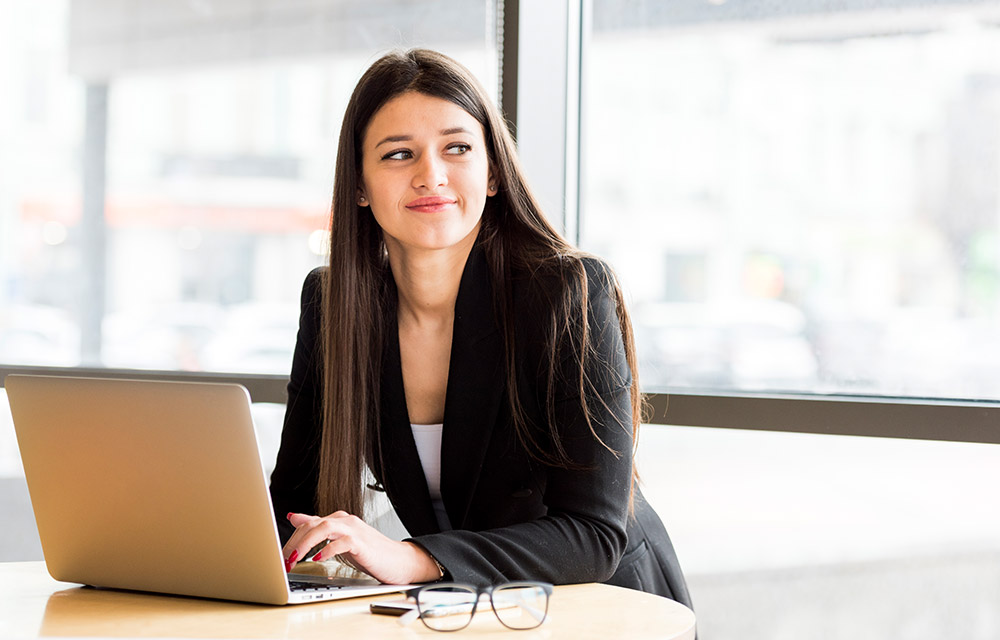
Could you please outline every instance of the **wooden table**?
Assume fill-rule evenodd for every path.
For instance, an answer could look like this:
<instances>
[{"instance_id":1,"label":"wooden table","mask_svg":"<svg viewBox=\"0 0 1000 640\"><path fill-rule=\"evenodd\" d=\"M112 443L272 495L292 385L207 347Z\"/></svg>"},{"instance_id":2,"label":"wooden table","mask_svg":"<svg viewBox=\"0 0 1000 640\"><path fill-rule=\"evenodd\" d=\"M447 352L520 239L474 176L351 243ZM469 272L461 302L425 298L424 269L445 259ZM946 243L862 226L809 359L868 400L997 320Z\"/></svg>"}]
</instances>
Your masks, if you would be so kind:
<instances>
[{"instance_id":1,"label":"wooden table","mask_svg":"<svg viewBox=\"0 0 1000 640\"><path fill-rule=\"evenodd\" d=\"M368 604L376 599L398 599L399 595L280 607L86 588L52 580L42 562L0 563L0 638L34 638L45 636L162 637L187 638L399 638L429 637L444 638L502 637L509 640L611 638L692 640L695 635L695 615L686 607L668 599L603 584L557 586L550 604L550 617L540 628L529 631L511 631L502 626L490 610L478 612L469 628L454 635L431 631L418 622L401 628L393 617L369 614Z\"/></svg>"}]
</instances>

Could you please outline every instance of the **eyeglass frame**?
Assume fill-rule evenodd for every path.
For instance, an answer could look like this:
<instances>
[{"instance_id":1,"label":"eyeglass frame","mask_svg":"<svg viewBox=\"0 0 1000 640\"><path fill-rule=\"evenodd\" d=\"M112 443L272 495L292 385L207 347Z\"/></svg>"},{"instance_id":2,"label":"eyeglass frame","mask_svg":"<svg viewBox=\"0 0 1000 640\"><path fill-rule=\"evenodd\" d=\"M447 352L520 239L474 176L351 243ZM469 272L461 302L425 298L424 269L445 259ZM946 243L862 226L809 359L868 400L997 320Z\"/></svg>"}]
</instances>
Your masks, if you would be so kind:
<instances>
[{"instance_id":1,"label":"eyeglass frame","mask_svg":"<svg viewBox=\"0 0 1000 640\"><path fill-rule=\"evenodd\" d=\"M507 628L516 631L538 629L548 618L548 610L551 597L554 591L554 584L536 581L515 581L502 583L481 587L467 583L447 582L429 583L406 591L405 595L409 598L413 598L415 603L414 609L424 626L433 631L446 632L459 631L468 627L476 613L480 599L484 595L489 595L490 608L501 624ZM427 623L420 609L420 601L419 596L422 592L442 588L461 588L475 594L475 599L471 602L472 607L467 620L463 626L450 629L436 628ZM545 594L545 609L542 616L537 625L530 627L513 627L507 624L494 606L493 594L498 589L525 587L541 588Z\"/></svg>"}]
</instances>

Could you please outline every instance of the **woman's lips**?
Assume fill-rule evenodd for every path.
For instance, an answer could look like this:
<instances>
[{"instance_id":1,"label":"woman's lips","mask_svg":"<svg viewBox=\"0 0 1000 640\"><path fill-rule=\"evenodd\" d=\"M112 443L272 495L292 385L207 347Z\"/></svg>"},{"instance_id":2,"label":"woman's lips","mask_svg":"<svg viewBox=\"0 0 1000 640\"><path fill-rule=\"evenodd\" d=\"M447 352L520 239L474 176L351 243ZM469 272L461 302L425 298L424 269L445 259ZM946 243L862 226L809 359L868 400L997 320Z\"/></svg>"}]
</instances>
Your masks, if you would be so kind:
<instances>
[{"instance_id":1,"label":"woman's lips","mask_svg":"<svg viewBox=\"0 0 1000 640\"><path fill-rule=\"evenodd\" d=\"M409 202L404 206L412 211L429 213L441 211L451 205L455 204L456 200L452 198L440 197L435 196L433 197L421 197Z\"/></svg>"}]
</instances>

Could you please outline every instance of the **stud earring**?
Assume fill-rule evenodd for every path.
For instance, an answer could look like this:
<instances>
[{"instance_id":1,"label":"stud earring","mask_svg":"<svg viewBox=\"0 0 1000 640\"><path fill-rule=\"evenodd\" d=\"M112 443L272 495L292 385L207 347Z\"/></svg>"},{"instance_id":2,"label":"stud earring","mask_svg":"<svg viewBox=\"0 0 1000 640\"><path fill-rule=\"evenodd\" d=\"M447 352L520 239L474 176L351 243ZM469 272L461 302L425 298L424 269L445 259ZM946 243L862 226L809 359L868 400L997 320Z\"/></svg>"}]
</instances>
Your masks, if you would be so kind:
<instances>
[{"instance_id":1,"label":"stud earring","mask_svg":"<svg viewBox=\"0 0 1000 640\"><path fill-rule=\"evenodd\" d=\"M367 202L366 197L362 195L361 195L358 200L359 206L366 206Z\"/></svg>"}]
</instances>

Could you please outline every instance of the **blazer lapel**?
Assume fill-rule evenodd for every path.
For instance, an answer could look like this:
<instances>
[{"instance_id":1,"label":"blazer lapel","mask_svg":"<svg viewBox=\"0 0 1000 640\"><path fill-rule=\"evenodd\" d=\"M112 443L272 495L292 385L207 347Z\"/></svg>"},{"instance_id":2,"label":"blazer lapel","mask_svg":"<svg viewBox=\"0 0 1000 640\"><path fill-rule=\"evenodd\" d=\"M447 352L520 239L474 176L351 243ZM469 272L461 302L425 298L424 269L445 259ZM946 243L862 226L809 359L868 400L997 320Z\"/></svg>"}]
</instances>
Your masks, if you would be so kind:
<instances>
[{"instance_id":1,"label":"blazer lapel","mask_svg":"<svg viewBox=\"0 0 1000 640\"><path fill-rule=\"evenodd\" d=\"M496 422L504 388L503 372L504 368L503 341L495 320L493 295L488 269L482 249L477 245L470 255L463 273L456 305L442 435L441 483L442 496L452 528L462 528L478 481L481 467ZM400 358L398 330L395 305L390 305L382 371L380 411L382 459L374 461L377 477L381 479L400 520L412 536L439 532L439 528L414 440L407 410Z\"/></svg>"},{"instance_id":2,"label":"blazer lapel","mask_svg":"<svg viewBox=\"0 0 1000 640\"><path fill-rule=\"evenodd\" d=\"M452 527L462 529L478 481L483 460L496 422L504 388L503 372L504 368L503 340L496 323L493 294L488 268L482 248L477 244L470 255L462 276L456 306L445 406L442 442L441 481L442 496Z\"/></svg>"},{"instance_id":3,"label":"blazer lapel","mask_svg":"<svg viewBox=\"0 0 1000 640\"><path fill-rule=\"evenodd\" d=\"M376 474L382 481L389 498L400 519L410 535L416 536L439 532L424 474L414 440L407 409L401 366L395 304L390 307L382 370L380 411L382 460L374 462L379 469Z\"/></svg>"}]
</instances>

